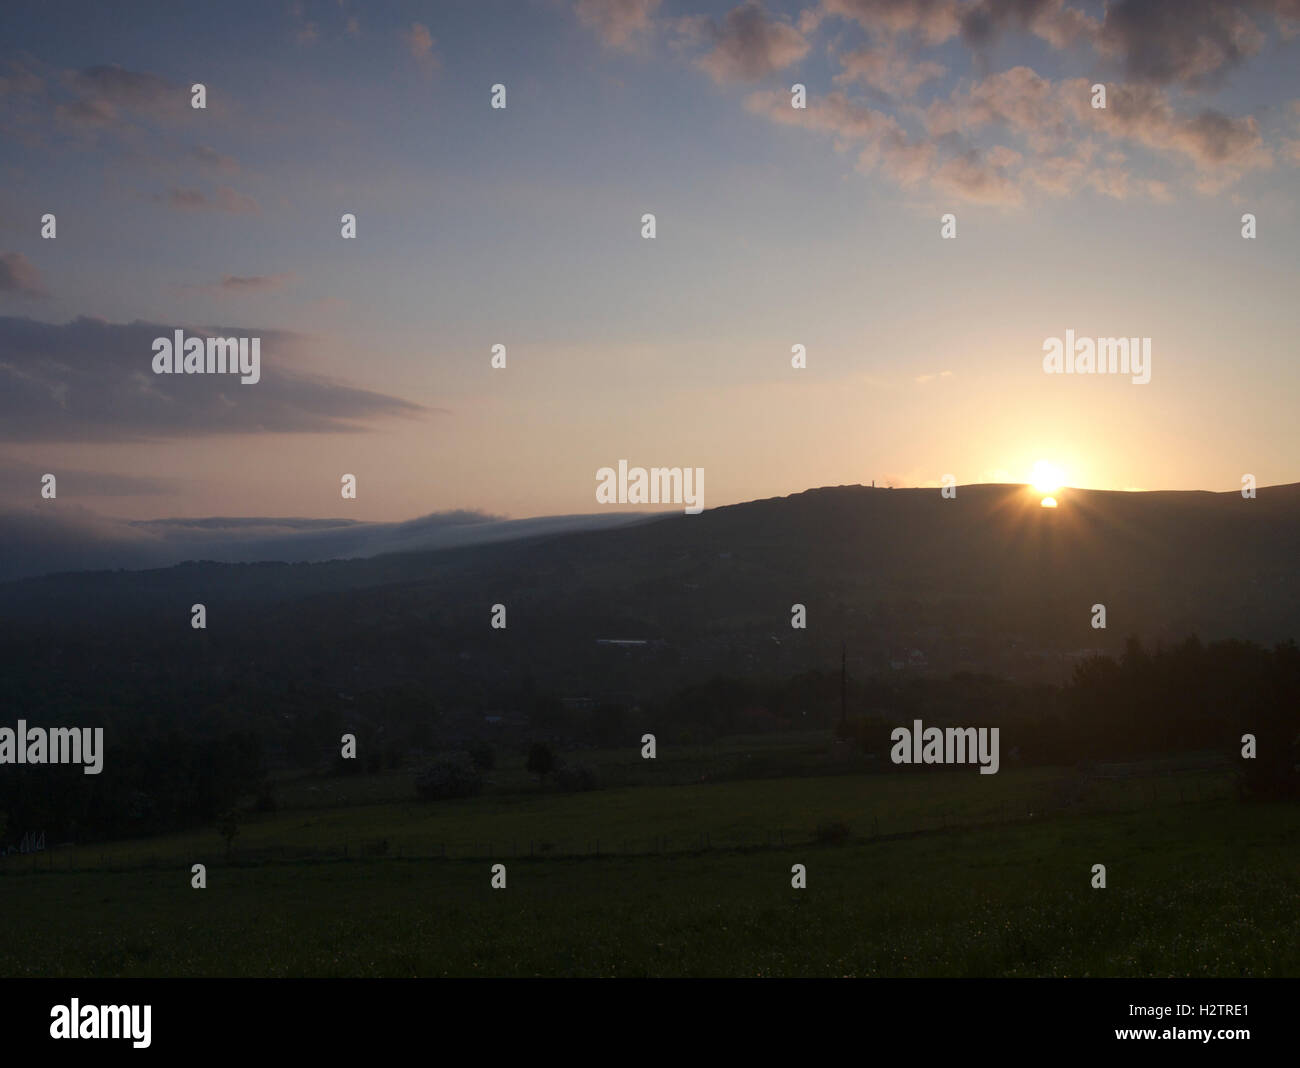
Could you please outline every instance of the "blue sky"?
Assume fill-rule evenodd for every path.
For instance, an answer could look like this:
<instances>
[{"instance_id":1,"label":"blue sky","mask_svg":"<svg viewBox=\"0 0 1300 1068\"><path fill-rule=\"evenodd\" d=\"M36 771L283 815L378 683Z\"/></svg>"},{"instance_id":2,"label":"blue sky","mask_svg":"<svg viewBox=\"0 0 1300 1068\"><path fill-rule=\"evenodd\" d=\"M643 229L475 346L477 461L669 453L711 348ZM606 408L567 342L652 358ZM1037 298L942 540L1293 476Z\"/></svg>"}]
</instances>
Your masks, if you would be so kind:
<instances>
[{"instance_id":1,"label":"blue sky","mask_svg":"<svg viewBox=\"0 0 1300 1068\"><path fill-rule=\"evenodd\" d=\"M11 510L37 508L40 471L102 472L65 503L113 516L292 515L394 520L460 507L519 517L594 511L595 469L618 462L705 467L708 506L847 482L1025 481L1035 460L1056 462L1074 485L1231 490L1247 470L1265 484L1300 480L1294 419L1300 96L1300 8L1290 0L1202 4L971 0L831 0L779 6L608 0L363 6L331 1L299 4L9 4L0 21L0 376L11 376L0 411L0 474ZM150 335L133 323L268 336L257 430L220 412L252 400L224 383L147 382ZM1042 341L1070 329L1095 336L1151 336L1152 382L1043 375ZM161 389L166 421L119 390ZM339 500L340 473L359 474L358 500ZM1088 108L1087 87L1101 82L1111 98L1105 111ZM343 211L358 215L358 240L338 236ZM206 84L209 108L189 108L190 83ZM942 213L958 216L957 240L938 238ZM42 213L58 214L58 239L40 239ZM793 83L807 85L808 109L788 107ZM489 109L490 86L507 85L507 109ZM656 240L640 238L641 213L657 214ZM488 367L495 342L509 347L505 371ZM1242 213L1257 214L1258 238L1241 239ZM809 367L789 367L794 343L808 346Z\"/></svg>"}]
</instances>

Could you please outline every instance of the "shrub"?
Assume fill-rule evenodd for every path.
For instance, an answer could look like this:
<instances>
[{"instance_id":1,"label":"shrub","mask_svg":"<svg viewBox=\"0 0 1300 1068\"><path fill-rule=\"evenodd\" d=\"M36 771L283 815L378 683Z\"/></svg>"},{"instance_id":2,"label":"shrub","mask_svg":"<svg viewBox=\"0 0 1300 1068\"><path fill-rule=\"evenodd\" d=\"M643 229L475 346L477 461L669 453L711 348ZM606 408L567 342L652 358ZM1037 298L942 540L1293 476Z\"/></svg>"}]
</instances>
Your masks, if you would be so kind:
<instances>
[{"instance_id":1,"label":"shrub","mask_svg":"<svg viewBox=\"0 0 1300 1068\"><path fill-rule=\"evenodd\" d=\"M254 807L255 811L261 813L272 813L278 810L278 804L272 782L268 780L260 784Z\"/></svg>"},{"instance_id":2,"label":"shrub","mask_svg":"<svg viewBox=\"0 0 1300 1068\"><path fill-rule=\"evenodd\" d=\"M571 765L565 764L554 771L554 779L557 786L560 790L568 792L577 792L595 790L598 786L597 778L593 769L586 765L577 764Z\"/></svg>"},{"instance_id":3,"label":"shrub","mask_svg":"<svg viewBox=\"0 0 1300 1068\"><path fill-rule=\"evenodd\" d=\"M480 741L473 744L468 751L471 759L477 768L484 771L491 770L495 767L495 753L491 744L485 741Z\"/></svg>"},{"instance_id":4,"label":"shrub","mask_svg":"<svg viewBox=\"0 0 1300 1068\"><path fill-rule=\"evenodd\" d=\"M553 751L545 743L537 742L532 745L527 759L526 770L539 775L539 780L544 782L546 775L552 772L556 763Z\"/></svg>"},{"instance_id":5,"label":"shrub","mask_svg":"<svg viewBox=\"0 0 1300 1068\"><path fill-rule=\"evenodd\" d=\"M468 754L458 754L429 762L417 772L415 783L418 795L424 800L434 800L470 797L480 792L483 785L482 776Z\"/></svg>"}]
</instances>

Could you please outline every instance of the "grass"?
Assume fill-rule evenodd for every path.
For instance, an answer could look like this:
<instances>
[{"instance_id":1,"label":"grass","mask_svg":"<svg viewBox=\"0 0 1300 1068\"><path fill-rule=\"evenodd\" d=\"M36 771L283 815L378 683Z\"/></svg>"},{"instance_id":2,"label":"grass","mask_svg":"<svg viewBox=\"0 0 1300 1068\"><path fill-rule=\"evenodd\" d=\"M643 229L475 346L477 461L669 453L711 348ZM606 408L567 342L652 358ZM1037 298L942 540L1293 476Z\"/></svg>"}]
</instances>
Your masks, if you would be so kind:
<instances>
[{"instance_id":1,"label":"grass","mask_svg":"<svg viewBox=\"0 0 1300 1068\"><path fill-rule=\"evenodd\" d=\"M841 820L856 840L947 828L1042 818L1075 794L1073 773L1057 768L1033 768L981 777L973 767L916 774L836 775L601 790L593 793L563 794L529 785L517 792L491 792L473 799L428 803L416 800L409 775L314 780L334 795L334 807L310 806L245 817L235 844L234 859L357 856L387 841L387 853L407 857L467 857L679 852L812 841L819 822ZM136 840L63 848L44 860L59 868L116 868L215 861L225 856L225 845L213 829ZM1085 810L1135 809L1227 795L1229 784L1223 772L1200 772L1179 776L1092 783L1075 803ZM379 801L401 781L405 800ZM34 861L9 859L11 868Z\"/></svg>"},{"instance_id":2,"label":"grass","mask_svg":"<svg viewBox=\"0 0 1300 1068\"><path fill-rule=\"evenodd\" d=\"M965 769L922 775L845 775L627 788L568 796L534 789L436 805L401 801L287 809L244 825L229 863L215 831L67 850L36 859L12 858L0 866L0 974L28 976L363 975L1118 975L1300 975L1300 827L1295 807L1194 799L1222 794L1222 775L1095 784L1083 802L1053 811L1065 773L1053 769L1013 770L986 777ZM814 843L815 827L830 819L847 823L850 838L839 846ZM508 869L508 889L491 890L488 845ZM207 864L208 889L190 889L190 864ZM790 888L794 863L808 866L807 890ZM1091 867L1106 864L1108 888L1091 889ZM527 843L554 842L549 854L528 857ZM367 855L364 844L387 839L387 855ZM354 843L343 860L338 843Z\"/></svg>"}]
</instances>

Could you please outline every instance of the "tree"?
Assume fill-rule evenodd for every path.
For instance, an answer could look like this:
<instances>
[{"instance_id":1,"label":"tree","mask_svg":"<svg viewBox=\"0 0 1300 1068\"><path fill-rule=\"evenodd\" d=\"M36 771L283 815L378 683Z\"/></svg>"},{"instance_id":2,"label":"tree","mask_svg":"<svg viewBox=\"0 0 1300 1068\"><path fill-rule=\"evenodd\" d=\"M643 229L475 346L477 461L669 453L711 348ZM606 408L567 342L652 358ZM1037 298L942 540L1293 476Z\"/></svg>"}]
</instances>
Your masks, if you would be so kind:
<instances>
[{"instance_id":1,"label":"tree","mask_svg":"<svg viewBox=\"0 0 1300 1068\"><path fill-rule=\"evenodd\" d=\"M226 852L227 858L231 856L233 841L239 832L238 816L234 811L230 811L220 817L217 829L226 842Z\"/></svg>"},{"instance_id":2,"label":"tree","mask_svg":"<svg viewBox=\"0 0 1300 1068\"><path fill-rule=\"evenodd\" d=\"M530 750L526 766L528 771L538 774L540 782L544 782L546 775L552 771L555 765L555 756L549 746L542 742L538 742L533 744Z\"/></svg>"},{"instance_id":3,"label":"tree","mask_svg":"<svg viewBox=\"0 0 1300 1068\"><path fill-rule=\"evenodd\" d=\"M554 770L554 782L559 789L566 792L577 792L594 790L598 788L598 783L595 771L585 764L562 764Z\"/></svg>"},{"instance_id":4,"label":"tree","mask_svg":"<svg viewBox=\"0 0 1300 1068\"><path fill-rule=\"evenodd\" d=\"M422 799L429 800L470 797L480 792L483 784L480 772L468 755L460 753L426 763L417 773L415 783L417 792Z\"/></svg>"}]
</instances>

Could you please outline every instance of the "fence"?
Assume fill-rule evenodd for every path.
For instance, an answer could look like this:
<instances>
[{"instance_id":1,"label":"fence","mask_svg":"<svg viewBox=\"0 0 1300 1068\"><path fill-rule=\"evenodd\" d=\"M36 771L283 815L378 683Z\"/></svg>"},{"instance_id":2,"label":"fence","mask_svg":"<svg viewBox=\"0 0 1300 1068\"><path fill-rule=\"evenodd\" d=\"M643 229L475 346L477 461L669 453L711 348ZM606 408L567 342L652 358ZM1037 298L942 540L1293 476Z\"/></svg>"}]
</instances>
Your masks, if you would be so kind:
<instances>
[{"instance_id":1,"label":"fence","mask_svg":"<svg viewBox=\"0 0 1300 1068\"><path fill-rule=\"evenodd\" d=\"M60 870L128 871L187 868L193 863L241 866L282 863L395 860L532 860L694 855L708 852L765 850L906 838L958 829L977 829L1036 822L1072 813L1091 814L1134 810L1157 805L1180 805L1218 801L1232 796L1232 778L1224 773L1207 774L1203 768L1178 773L1119 776L1087 773L1068 774L1036 785L1029 796L977 806L949 804L905 814L863 812L860 821L848 816L849 826L828 818L820 826L714 827L689 832L653 833L636 836L550 836L448 839L414 835L356 838L325 847L284 844L235 846L229 857L213 832L211 846L165 854L144 844L136 848L65 845L26 854L0 857L0 874Z\"/></svg>"}]
</instances>

